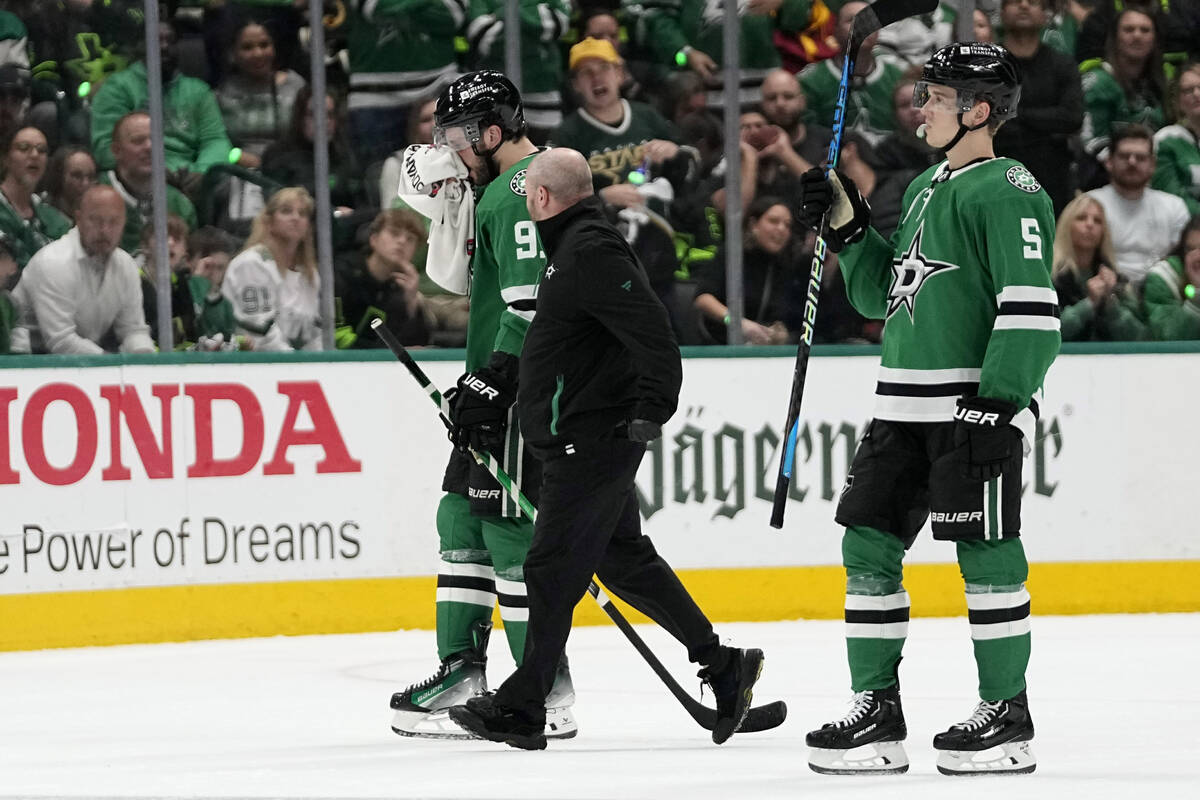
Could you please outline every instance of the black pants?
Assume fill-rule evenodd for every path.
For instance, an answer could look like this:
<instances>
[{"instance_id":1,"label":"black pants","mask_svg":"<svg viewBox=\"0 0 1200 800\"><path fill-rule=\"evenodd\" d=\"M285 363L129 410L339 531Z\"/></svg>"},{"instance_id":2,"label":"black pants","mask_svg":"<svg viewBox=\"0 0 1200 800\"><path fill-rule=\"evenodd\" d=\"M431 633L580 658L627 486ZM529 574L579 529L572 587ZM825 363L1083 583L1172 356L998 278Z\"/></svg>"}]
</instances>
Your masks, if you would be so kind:
<instances>
[{"instance_id":1,"label":"black pants","mask_svg":"<svg viewBox=\"0 0 1200 800\"><path fill-rule=\"evenodd\" d=\"M576 444L574 454L554 457L544 461L540 506L533 540L523 567L530 611L523 664L497 689L497 702L536 722L544 719L544 701L553 684L557 666L570 632L574 607L583 596L594 573L609 590L660 625L688 648L690 661L707 664L717 652L720 644L711 624L642 531L634 482L646 445L618 438Z\"/></svg>"}]
</instances>

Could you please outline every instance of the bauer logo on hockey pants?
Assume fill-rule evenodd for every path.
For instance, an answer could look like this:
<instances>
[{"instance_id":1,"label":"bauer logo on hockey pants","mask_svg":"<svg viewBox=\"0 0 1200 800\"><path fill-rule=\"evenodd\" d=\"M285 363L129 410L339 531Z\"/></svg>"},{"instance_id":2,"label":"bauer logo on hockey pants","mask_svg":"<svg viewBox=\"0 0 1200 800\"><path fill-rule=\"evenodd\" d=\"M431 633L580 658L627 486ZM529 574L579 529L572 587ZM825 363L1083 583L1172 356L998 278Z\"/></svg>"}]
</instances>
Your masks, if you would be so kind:
<instances>
[{"instance_id":1,"label":"bauer logo on hockey pants","mask_svg":"<svg viewBox=\"0 0 1200 800\"><path fill-rule=\"evenodd\" d=\"M935 511L930 514L931 522L942 523L949 523L953 524L957 523L982 522L983 516L981 511L940 512Z\"/></svg>"}]
</instances>

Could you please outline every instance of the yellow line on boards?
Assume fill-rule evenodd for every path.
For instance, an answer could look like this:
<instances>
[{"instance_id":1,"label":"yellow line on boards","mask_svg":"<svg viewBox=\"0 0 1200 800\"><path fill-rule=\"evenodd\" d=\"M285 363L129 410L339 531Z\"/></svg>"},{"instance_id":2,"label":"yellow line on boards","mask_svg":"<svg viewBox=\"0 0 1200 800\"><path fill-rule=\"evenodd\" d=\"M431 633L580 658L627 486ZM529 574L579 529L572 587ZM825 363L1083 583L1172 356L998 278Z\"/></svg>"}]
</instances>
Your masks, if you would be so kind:
<instances>
[{"instance_id":1,"label":"yellow line on boards","mask_svg":"<svg viewBox=\"0 0 1200 800\"><path fill-rule=\"evenodd\" d=\"M0 595L0 651L280 635L296 635L434 628L435 578L409 577L135 588L98 591ZM1135 562L1045 563L1031 565L1029 585L1035 615L1200 611L1200 561L1143 561ZM838 619L842 616L844 580L840 566L680 570L680 577L710 618L717 622L786 620L799 618ZM911 596L913 616L958 616L966 613L961 578L955 564L915 564L905 568L905 586ZM575 612L576 625L608 624L607 615L588 597ZM621 609L634 623L647 621L623 604Z\"/></svg>"}]
</instances>

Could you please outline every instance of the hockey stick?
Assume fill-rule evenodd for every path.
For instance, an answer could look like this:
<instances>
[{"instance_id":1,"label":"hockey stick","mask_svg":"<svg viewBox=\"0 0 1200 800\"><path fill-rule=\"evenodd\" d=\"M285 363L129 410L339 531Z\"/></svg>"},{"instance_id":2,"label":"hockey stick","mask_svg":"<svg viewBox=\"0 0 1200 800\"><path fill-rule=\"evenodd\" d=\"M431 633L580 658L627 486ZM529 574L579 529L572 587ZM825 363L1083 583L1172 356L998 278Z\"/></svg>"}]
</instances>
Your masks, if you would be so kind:
<instances>
[{"instance_id":1,"label":"hockey stick","mask_svg":"<svg viewBox=\"0 0 1200 800\"><path fill-rule=\"evenodd\" d=\"M827 254L827 245L821 233L828 222L828 210L821 219L810 269L810 276L800 338L794 368L786 422L784 429L786 437L774 494L770 525L779 530L782 526L794 465L799 426L799 417L814 332L824 266ZM939 0L877 0L855 15L845 51L826 166L827 174L831 173L838 164L844 128L848 91L858 52L866 38L886 26L901 19L932 12Z\"/></svg>"},{"instance_id":2,"label":"hockey stick","mask_svg":"<svg viewBox=\"0 0 1200 800\"><path fill-rule=\"evenodd\" d=\"M602 589L594 578L589 584L587 591L616 625L689 714L699 725L710 731L714 729L717 721L717 712L696 700L683 689ZM444 423L449 424L449 406L445 398L394 335L376 318L370 325L439 409ZM780 726L786 717L786 705L782 700L751 708L738 731L744 733L768 730ZM524 494L514 487L511 479L487 452L480 453L472 449L470 453L497 481L506 491L515 496L522 511L532 520L536 520L537 510Z\"/></svg>"}]
</instances>

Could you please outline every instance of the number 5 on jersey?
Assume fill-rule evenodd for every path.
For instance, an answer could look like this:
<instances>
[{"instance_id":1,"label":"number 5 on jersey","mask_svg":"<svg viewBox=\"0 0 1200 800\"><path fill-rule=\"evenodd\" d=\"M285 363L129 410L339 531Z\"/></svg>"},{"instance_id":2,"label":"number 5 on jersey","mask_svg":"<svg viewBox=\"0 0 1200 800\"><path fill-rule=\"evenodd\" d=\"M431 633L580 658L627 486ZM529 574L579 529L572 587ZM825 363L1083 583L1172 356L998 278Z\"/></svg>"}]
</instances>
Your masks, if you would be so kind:
<instances>
[{"instance_id":1,"label":"number 5 on jersey","mask_svg":"<svg viewBox=\"0 0 1200 800\"><path fill-rule=\"evenodd\" d=\"M1023 217L1021 221L1021 233L1024 243L1023 254L1026 259L1042 259L1042 239L1037 220L1033 218Z\"/></svg>"}]
</instances>

